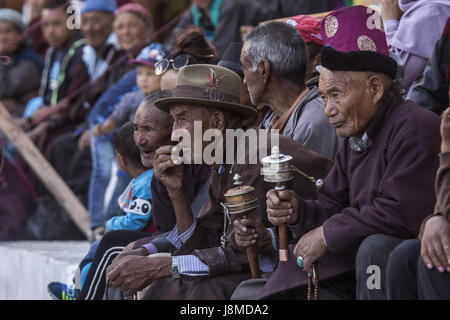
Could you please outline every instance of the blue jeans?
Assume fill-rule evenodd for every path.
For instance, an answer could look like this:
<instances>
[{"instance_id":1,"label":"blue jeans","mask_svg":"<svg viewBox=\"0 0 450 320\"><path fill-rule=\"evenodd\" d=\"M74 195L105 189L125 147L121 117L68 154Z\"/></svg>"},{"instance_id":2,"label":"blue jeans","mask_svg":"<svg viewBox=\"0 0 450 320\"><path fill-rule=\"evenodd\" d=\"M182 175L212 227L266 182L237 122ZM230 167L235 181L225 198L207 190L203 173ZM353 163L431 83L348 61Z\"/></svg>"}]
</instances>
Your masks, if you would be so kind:
<instances>
[{"instance_id":1,"label":"blue jeans","mask_svg":"<svg viewBox=\"0 0 450 320\"><path fill-rule=\"evenodd\" d=\"M113 195L109 204L105 210L104 203L105 193L111 178L111 171L113 163L116 162L115 152L113 144L113 139L112 135L94 137L91 135L90 139L92 162L92 172L89 186L88 201L88 209L90 217L90 224L91 228L102 226L108 218L122 214L121 210L118 204L117 200L130 182L131 178L122 173L118 175L117 183L114 189Z\"/></svg>"}]
</instances>

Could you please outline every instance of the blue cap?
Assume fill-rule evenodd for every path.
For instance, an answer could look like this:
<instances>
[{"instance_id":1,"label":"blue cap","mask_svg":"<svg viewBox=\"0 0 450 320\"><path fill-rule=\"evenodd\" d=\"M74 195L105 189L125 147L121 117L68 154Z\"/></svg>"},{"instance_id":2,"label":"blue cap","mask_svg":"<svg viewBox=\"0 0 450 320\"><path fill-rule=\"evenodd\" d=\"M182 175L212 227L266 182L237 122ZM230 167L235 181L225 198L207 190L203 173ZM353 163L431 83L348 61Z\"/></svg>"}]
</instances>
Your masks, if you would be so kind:
<instances>
[{"instance_id":1,"label":"blue cap","mask_svg":"<svg viewBox=\"0 0 450 320\"><path fill-rule=\"evenodd\" d=\"M81 14L92 11L100 11L107 12L113 14L116 10L117 9L116 2L115 0L86 0L84 5L81 11Z\"/></svg>"},{"instance_id":2,"label":"blue cap","mask_svg":"<svg viewBox=\"0 0 450 320\"><path fill-rule=\"evenodd\" d=\"M153 43L142 49L138 56L135 59L129 60L129 63L134 64L141 65L145 65L150 67L154 67L157 62L163 59L164 59L167 54L167 52L165 48L161 45L156 43Z\"/></svg>"}]
</instances>

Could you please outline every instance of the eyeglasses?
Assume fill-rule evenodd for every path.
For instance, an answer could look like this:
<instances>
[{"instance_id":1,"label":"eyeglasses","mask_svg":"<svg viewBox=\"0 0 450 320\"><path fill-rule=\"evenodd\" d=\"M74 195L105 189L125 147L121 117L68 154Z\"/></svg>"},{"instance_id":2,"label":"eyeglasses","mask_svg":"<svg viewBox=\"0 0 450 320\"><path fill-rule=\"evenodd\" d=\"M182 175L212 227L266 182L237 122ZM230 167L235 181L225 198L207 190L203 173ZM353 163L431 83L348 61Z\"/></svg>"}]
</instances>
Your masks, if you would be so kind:
<instances>
[{"instance_id":1,"label":"eyeglasses","mask_svg":"<svg viewBox=\"0 0 450 320\"><path fill-rule=\"evenodd\" d=\"M172 59L164 59L156 63L155 68L155 74L159 76L166 72L170 66L171 65L174 70L178 71L183 67L188 65L193 62L195 62L195 58L188 54L182 54Z\"/></svg>"}]
</instances>

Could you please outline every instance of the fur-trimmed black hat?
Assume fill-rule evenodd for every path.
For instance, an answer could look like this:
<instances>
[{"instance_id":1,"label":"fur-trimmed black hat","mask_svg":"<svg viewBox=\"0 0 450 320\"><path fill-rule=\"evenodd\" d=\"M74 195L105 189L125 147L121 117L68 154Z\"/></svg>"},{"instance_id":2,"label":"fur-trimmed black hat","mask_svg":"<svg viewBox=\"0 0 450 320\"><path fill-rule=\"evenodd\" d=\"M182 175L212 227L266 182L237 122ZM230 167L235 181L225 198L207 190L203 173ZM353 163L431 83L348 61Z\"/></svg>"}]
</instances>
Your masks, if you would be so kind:
<instances>
[{"instance_id":1,"label":"fur-trimmed black hat","mask_svg":"<svg viewBox=\"0 0 450 320\"><path fill-rule=\"evenodd\" d=\"M335 71L370 71L383 73L394 79L397 72L397 64L395 60L390 57L381 17L376 11L364 6L352 6L342 8L332 12L323 19L321 25L321 33L324 43L324 47L321 52L321 65L326 68Z\"/></svg>"}]
</instances>

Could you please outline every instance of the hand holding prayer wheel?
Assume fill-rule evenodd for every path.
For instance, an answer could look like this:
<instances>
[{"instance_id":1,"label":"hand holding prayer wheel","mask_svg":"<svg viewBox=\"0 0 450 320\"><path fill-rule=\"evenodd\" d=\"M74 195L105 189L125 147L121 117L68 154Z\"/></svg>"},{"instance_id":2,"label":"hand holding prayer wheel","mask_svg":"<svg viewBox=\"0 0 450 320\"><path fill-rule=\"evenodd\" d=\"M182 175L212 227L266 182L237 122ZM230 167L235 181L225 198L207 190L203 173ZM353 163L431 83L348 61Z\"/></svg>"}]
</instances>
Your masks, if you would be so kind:
<instances>
[{"instance_id":1,"label":"hand holding prayer wheel","mask_svg":"<svg viewBox=\"0 0 450 320\"><path fill-rule=\"evenodd\" d=\"M264 177L264 181L272 183L276 183L275 190L270 190L267 194L267 211L269 221L275 226L279 226L279 234L280 242L279 257L280 261L289 261L287 224L294 224L298 223L298 218L299 200L293 191L285 190L285 186L281 183L292 180L294 176L293 172L300 174L312 182L319 188L323 185L322 179L316 179L307 175L303 172L290 164L291 156L281 154L278 146L272 147L272 153L261 161L263 165L261 172Z\"/></svg>"},{"instance_id":2,"label":"hand holding prayer wheel","mask_svg":"<svg viewBox=\"0 0 450 320\"><path fill-rule=\"evenodd\" d=\"M225 205L230 215L239 215L236 221L240 221L234 225L237 232L238 236L243 236L246 238L247 231L246 227L239 228L237 224L246 223L247 217L247 213L259 206L255 193L255 189L250 186L241 185L240 177L237 173L234 178L234 183L235 187L227 191L224 196L226 200ZM246 247L247 255L251 271L252 278L259 278L261 274L259 267L257 248L251 239L249 243L242 243Z\"/></svg>"}]
</instances>

